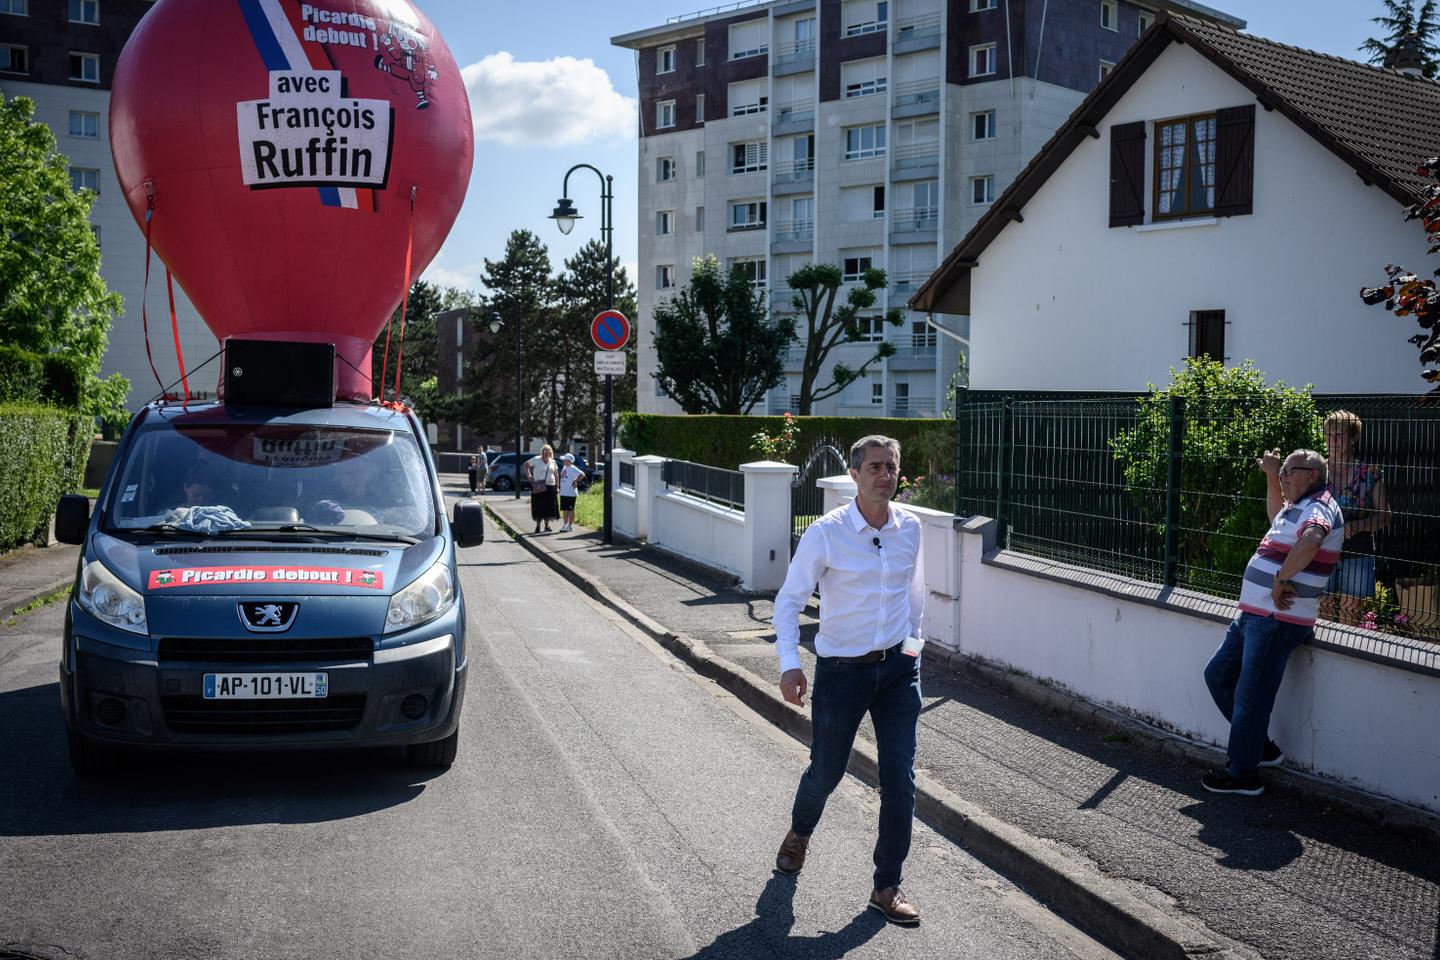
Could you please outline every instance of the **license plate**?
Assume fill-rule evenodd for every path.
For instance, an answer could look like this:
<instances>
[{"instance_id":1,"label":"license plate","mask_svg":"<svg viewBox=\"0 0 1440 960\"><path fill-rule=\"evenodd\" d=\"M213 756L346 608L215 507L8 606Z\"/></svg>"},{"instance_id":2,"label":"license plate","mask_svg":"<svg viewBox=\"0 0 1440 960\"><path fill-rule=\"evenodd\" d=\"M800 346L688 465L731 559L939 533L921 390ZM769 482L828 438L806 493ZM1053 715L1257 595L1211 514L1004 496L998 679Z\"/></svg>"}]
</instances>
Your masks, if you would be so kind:
<instances>
[{"instance_id":1,"label":"license plate","mask_svg":"<svg viewBox=\"0 0 1440 960\"><path fill-rule=\"evenodd\" d=\"M203 675L203 699L299 699L326 698L328 694L328 674L321 672L298 673L212 673Z\"/></svg>"}]
</instances>

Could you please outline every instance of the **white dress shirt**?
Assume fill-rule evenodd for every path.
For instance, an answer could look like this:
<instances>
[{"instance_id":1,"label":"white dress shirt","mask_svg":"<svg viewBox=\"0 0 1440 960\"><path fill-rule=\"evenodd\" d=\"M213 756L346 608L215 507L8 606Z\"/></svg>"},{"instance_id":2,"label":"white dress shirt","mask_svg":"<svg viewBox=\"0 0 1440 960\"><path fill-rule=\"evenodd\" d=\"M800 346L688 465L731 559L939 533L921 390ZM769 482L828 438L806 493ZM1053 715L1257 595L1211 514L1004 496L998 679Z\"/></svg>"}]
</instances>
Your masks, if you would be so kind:
<instances>
[{"instance_id":1,"label":"white dress shirt","mask_svg":"<svg viewBox=\"0 0 1440 960\"><path fill-rule=\"evenodd\" d=\"M892 502L888 521L879 530L871 527L853 501L824 515L807 528L791 561L785 581L775 599L773 617L781 672L802 667L798 652L799 614L818 584L820 595L820 626L814 645L819 656L859 656L900 643L908 636L920 637L925 593L921 548L923 524L915 515Z\"/></svg>"}]
</instances>

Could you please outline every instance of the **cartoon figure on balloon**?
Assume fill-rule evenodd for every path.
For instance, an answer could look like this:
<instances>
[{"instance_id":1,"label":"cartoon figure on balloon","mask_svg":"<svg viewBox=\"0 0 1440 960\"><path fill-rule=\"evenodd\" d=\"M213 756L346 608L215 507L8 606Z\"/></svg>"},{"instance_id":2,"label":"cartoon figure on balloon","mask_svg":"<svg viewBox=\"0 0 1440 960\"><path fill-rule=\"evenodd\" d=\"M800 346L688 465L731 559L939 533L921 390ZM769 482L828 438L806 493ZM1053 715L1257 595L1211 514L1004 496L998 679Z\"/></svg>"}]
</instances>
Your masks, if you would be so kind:
<instances>
[{"instance_id":1,"label":"cartoon figure on balloon","mask_svg":"<svg viewBox=\"0 0 1440 960\"><path fill-rule=\"evenodd\" d=\"M383 53L377 54L374 61L376 68L408 83L417 98L416 109L422 110L430 106L429 91L431 81L437 80L439 75L430 58L428 44L423 37L392 22L387 31L378 38Z\"/></svg>"}]
</instances>

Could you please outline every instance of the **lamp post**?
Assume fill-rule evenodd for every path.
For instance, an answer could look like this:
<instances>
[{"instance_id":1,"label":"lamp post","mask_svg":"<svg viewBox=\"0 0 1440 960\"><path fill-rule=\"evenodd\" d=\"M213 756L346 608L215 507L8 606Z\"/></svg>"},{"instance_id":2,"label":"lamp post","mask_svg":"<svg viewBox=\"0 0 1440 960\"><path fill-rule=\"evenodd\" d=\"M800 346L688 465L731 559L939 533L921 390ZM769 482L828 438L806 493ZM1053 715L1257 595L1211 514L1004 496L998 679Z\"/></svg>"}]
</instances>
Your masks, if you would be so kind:
<instances>
[{"instance_id":1,"label":"lamp post","mask_svg":"<svg viewBox=\"0 0 1440 960\"><path fill-rule=\"evenodd\" d=\"M515 415L516 444L515 475L513 480L514 498L520 500L520 484L522 465L521 455L522 447L522 417L523 413L522 390L522 325L518 315L514 322L514 345L516 378ZM488 318L488 325L492 334L497 334L504 325L504 321L498 312L491 312Z\"/></svg>"},{"instance_id":2,"label":"lamp post","mask_svg":"<svg viewBox=\"0 0 1440 960\"><path fill-rule=\"evenodd\" d=\"M562 195L550 217L555 221L562 234L568 235L581 217L569 197L568 184L569 176L578 169L584 168L593 171L601 181L601 233L605 246L606 295L607 309L614 310L613 223L613 177L605 175L592 165L581 163L573 166L566 172L562 185ZM612 543L612 514L611 505L612 467L613 377L607 373L605 377L604 439L603 460L605 466L602 499L603 520L602 541L606 544Z\"/></svg>"}]
</instances>

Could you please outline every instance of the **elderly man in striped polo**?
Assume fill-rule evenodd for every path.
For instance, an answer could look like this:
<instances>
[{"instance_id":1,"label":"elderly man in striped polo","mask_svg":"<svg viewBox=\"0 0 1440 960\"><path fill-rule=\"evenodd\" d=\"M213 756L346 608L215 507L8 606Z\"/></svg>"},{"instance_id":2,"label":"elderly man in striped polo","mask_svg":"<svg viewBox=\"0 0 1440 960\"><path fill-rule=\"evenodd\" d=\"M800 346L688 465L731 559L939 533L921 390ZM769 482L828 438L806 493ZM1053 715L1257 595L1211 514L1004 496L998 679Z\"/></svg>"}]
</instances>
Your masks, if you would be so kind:
<instances>
[{"instance_id":1,"label":"elderly man in striped polo","mask_svg":"<svg viewBox=\"0 0 1440 960\"><path fill-rule=\"evenodd\" d=\"M1237 615L1222 643L1205 668L1205 679L1214 701L1231 725L1226 768L1204 775L1202 785L1211 792L1257 796L1265 791L1257 768L1282 764L1285 755L1268 736L1269 717L1292 649L1311 638L1321 595L1339 558L1344 535L1342 510L1327 486L1327 464L1321 453L1303 449L1292 452L1281 464L1279 451L1268 451L1256 463L1267 476L1267 507L1273 523L1246 567Z\"/></svg>"}]
</instances>

